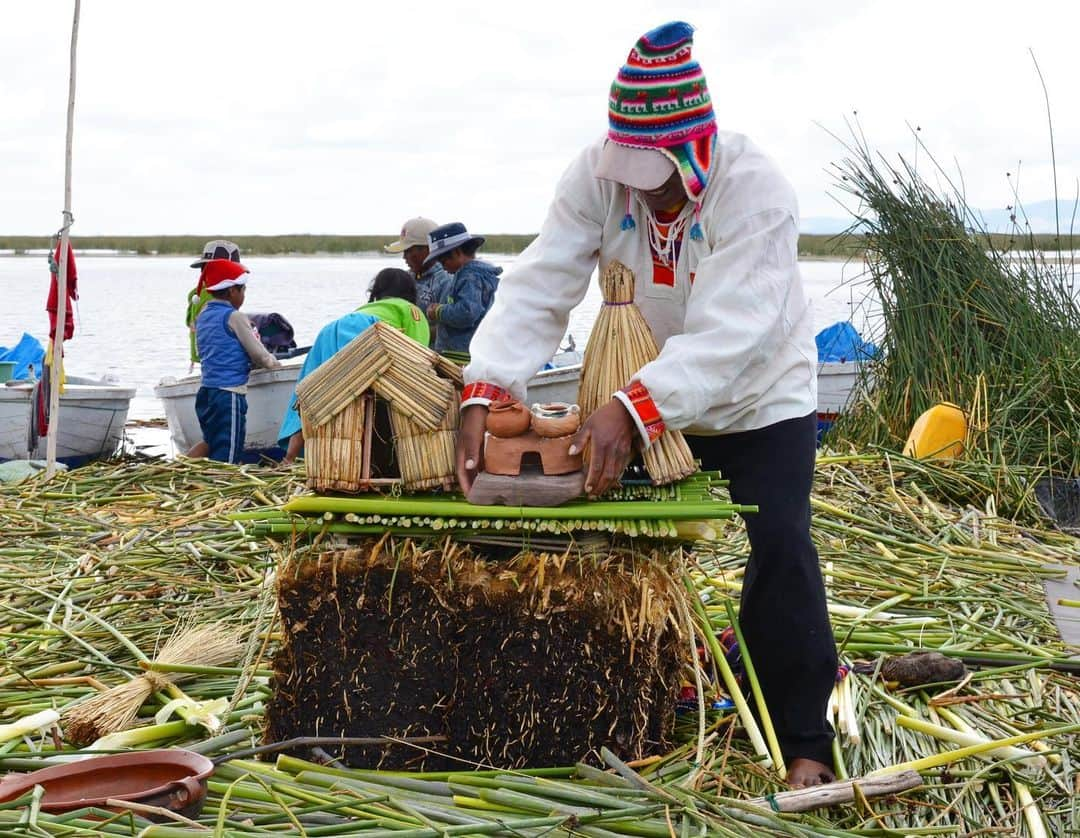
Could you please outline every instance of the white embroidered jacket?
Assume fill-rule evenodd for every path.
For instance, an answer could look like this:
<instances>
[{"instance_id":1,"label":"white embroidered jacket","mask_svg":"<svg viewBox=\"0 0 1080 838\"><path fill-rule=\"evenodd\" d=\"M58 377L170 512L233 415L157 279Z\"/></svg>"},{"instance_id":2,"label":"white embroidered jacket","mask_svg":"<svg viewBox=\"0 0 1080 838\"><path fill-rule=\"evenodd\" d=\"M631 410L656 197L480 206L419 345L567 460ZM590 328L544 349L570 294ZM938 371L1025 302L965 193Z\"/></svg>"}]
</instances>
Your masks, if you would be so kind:
<instances>
[{"instance_id":1,"label":"white embroidered jacket","mask_svg":"<svg viewBox=\"0 0 1080 838\"><path fill-rule=\"evenodd\" d=\"M553 355L566 330L570 312L583 298L596 269L617 258L635 273L635 299L662 349L658 358L641 369L636 378L645 385L667 427L707 435L754 429L812 413L816 408L816 354L811 309L803 289L797 262L798 212L794 191L772 162L743 135L720 132L700 215L703 240L691 238L692 216L685 224L673 287L654 284L645 207L631 192L635 230L620 229L626 210L626 188L592 175L604 141L589 146L574 160L561 179L541 232L503 277L492 308L473 337L465 382L487 382L524 398L526 382ZM695 206L689 203L682 212L692 214Z\"/></svg>"}]
</instances>

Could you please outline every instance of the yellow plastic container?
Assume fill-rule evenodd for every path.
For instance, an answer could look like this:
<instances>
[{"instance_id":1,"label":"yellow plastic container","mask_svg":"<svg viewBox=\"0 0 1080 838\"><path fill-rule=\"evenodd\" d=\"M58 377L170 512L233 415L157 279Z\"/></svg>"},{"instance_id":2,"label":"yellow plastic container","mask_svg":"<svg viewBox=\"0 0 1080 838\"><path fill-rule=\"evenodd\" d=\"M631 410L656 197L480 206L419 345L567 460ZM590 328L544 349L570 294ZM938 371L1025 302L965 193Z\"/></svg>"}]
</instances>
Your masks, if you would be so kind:
<instances>
[{"instance_id":1,"label":"yellow plastic container","mask_svg":"<svg viewBox=\"0 0 1080 838\"><path fill-rule=\"evenodd\" d=\"M926 411L917 419L908 437L903 450L903 455L921 459L950 459L960 456L963 452L967 431L966 416L959 407L950 403L939 403Z\"/></svg>"}]
</instances>

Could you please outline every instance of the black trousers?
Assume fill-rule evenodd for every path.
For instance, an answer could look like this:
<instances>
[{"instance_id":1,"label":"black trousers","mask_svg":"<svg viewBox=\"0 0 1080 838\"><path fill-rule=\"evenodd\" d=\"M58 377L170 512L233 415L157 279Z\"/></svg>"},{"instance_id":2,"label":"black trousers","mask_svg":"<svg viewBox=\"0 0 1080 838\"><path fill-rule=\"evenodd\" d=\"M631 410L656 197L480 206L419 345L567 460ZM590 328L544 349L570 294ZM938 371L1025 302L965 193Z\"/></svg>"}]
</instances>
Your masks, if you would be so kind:
<instances>
[{"instance_id":1,"label":"black trousers","mask_svg":"<svg viewBox=\"0 0 1080 838\"><path fill-rule=\"evenodd\" d=\"M745 517L751 551L744 577L739 620L786 762L802 756L832 766L831 743L833 732L824 715L837 670L836 648L826 608L825 592L818 557L810 536L810 495L814 472L816 444L816 414L755 430L708 437L687 436L691 449L706 470L718 469L729 482L733 502L759 505L759 512Z\"/></svg>"}]
</instances>

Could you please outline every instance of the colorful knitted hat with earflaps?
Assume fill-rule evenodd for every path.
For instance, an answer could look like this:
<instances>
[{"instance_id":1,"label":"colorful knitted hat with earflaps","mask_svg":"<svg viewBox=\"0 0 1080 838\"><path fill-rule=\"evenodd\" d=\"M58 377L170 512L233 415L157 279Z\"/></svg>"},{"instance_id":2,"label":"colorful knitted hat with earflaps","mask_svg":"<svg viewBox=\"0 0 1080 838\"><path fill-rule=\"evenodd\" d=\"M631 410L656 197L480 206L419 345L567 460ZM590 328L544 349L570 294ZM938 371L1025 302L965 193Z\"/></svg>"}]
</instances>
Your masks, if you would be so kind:
<instances>
[{"instance_id":1,"label":"colorful knitted hat with earflaps","mask_svg":"<svg viewBox=\"0 0 1080 838\"><path fill-rule=\"evenodd\" d=\"M699 206L707 183L718 128L702 68L691 58L693 26L679 21L664 24L648 32L637 41L612 84L609 99L609 140L628 147L657 150L668 156L679 170L688 198ZM700 225L695 221L692 236L701 238Z\"/></svg>"}]
</instances>

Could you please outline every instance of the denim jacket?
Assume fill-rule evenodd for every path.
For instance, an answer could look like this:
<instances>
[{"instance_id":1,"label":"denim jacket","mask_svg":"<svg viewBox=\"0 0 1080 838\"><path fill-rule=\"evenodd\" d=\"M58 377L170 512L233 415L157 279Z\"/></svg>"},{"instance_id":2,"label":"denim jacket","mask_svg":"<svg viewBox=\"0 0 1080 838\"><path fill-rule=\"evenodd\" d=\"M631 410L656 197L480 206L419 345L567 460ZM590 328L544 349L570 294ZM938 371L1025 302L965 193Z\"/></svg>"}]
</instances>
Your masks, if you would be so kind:
<instances>
[{"instance_id":1,"label":"denim jacket","mask_svg":"<svg viewBox=\"0 0 1080 838\"><path fill-rule=\"evenodd\" d=\"M473 333L492 305L502 269L482 260L475 259L468 262L457 272L451 275L443 289L436 317L438 325L434 349L438 352L468 352Z\"/></svg>"},{"instance_id":2,"label":"denim jacket","mask_svg":"<svg viewBox=\"0 0 1080 838\"><path fill-rule=\"evenodd\" d=\"M426 313L428 307L432 304L441 302L442 294L451 277L438 262L434 262L431 266L417 277L417 295L416 306Z\"/></svg>"}]
</instances>

